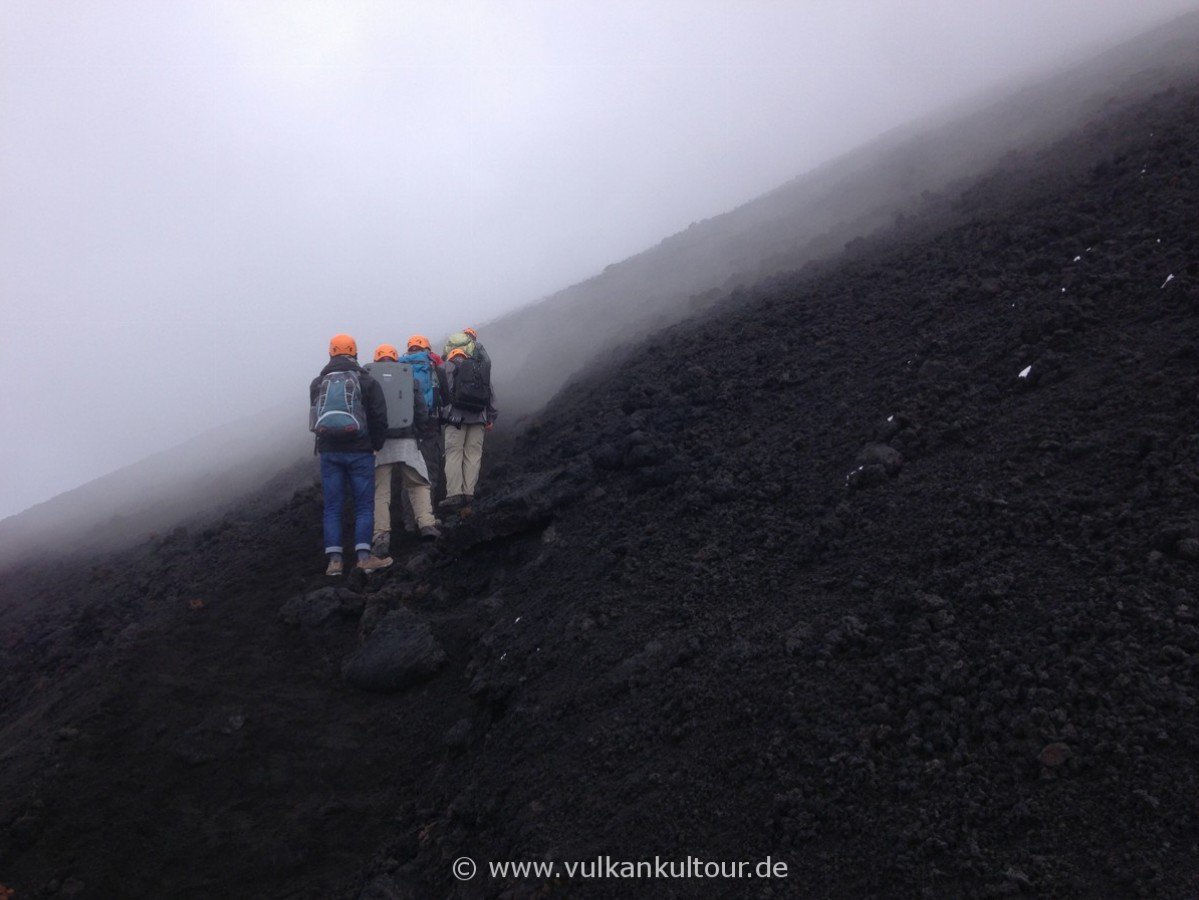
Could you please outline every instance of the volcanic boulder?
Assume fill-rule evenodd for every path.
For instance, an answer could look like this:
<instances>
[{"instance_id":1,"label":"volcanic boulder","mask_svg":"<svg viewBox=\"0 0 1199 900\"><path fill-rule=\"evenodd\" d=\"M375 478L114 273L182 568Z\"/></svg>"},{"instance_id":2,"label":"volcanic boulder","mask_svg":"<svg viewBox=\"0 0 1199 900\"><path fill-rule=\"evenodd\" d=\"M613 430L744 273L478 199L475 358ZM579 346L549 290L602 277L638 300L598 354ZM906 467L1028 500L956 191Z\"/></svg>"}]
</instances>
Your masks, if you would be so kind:
<instances>
[{"instance_id":1,"label":"volcanic boulder","mask_svg":"<svg viewBox=\"0 0 1199 900\"><path fill-rule=\"evenodd\" d=\"M446 659L446 655L433 636L428 625L408 609L399 609L385 616L360 649L347 658L343 665L342 674L348 684L364 690L382 692L396 692L417 684L433 676Z\"/></svg>"}]
</instances>

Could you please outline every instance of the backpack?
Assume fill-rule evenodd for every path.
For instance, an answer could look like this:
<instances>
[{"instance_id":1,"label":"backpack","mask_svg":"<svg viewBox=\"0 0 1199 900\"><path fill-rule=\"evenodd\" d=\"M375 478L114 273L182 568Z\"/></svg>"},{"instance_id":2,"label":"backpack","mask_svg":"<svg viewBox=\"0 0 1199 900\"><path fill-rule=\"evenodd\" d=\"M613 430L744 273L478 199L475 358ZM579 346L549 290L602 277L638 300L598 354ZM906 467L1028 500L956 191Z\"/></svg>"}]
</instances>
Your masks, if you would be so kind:
<instances>
[{"instance_id":1,"label":"backpack","mask_svg":"<svg viewBox=\"0 0 1199 900\"><path fill-rule=\"evenodd\" d=\"M331 372L323 376L318 389L316 400L310 408L310 430L319 437L352 439L368 433L368 425L358 373L351 370Z\"/></svg>"},{"instance_id":2,"label":"backpack","mask_svg":"<svg viewBox=\"0 0 1199 900\"><path fill-rule=\"evenodd\" d=\"M451 391L451 404L466 411L481 412L487 408L491 398L490 386L484 367L479 360L469 357L457 363Z\"/></svg>"},{"instance_id":3,"label":"backpack","mask_svg":"<svg viewBox=\"0 0 1199 900\"><path fill-rule=\"evenodd\" d=\"M469 357L475 357L475 340L469 335L464 332L458 332L449 336L446 342L444 349L443 357L447 359L454 349L462 349Z\"/></svg>"},{"instance_id":4,"label":"backpack","mask_svg":"<svg viewBox=\"0 0 1199 900\"><path fill-rule=\"evenodd\" d=\"M411 366L415 390L420 392L424 396L426 408L432 415L436 415L437 405L435 401L435 379L433 369L433 364L426 352L422 351L405 354L398 360Z\"/></svg>"},{"instance_id":5,"label":"backpack","mask_svg":"<svg viewBox=\"0 0 1199 900\"><path fill-rule=\"evenodd\" d=\"M382 387L387 409L387 437L395 438L408 436L408 429L412 426L415 416L414 383L411 365L388 360L370 363L364 368Z\"/></svg>"}]
</instances>

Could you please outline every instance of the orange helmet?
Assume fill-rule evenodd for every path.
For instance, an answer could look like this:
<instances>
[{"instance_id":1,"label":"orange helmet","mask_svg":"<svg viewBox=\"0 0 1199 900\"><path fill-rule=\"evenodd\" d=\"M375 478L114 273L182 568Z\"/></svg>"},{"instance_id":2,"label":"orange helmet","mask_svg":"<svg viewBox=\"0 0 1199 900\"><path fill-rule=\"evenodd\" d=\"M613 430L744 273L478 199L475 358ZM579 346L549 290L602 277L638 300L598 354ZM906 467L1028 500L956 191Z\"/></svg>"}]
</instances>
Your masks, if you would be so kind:
<instances>
[{"instance_id":1,"label":"orange helmet","mask_svg":"<svg viewBox=\"0 0 1199 900\"><path fill-rule=\"evenodd\" d=\"M410 352L416 349L425 350L430 350L430 344L427 338L419 334L414 334L408 338L407 348Z\"/></svg>"},{"instance_id":2,"label":"orange helmet","mask_svg":"<svg viewBox=\"0 0 1199 900\"><path fill-rule=\"evenodd\" d=\"M393 361L398 361L399 355L397 350L393 345L387 344L381 344L376 349L374 355L374 361L378 362L385 359L389 359Z\"/></svg>"},{"instance_id":3,"label":"orange helmet","mask_svg":"<svg viewBox=\"0 0 1199 900\"><path fill-rule=\"evenodd\" d=\"M473 328L468 327L463 329L463 332L468 335L473 339L477 340L478 336L477 331Z\"/></svg>"},{"instance_id":4,"label":"orange helmet","mask_svg":"<svg viewBox=\"0 0 1199 900\"><path fill-rule=\"evenodd\" d=\"M357 347L355 339L350 335L342 333L336 335L330 340L329 347L329 354L331 357L341 355L348 355L357 357Z\"/></svg>"},{"instance_id":5,"label":"orange helmet","mask_svg":"<svg viewBox=\"0 0 1199 900\"><path fill-rule=\"evenodd\" d=\"M453 360L457 358L462 358L464 359L469 358L465 350L461 348L455 348L450 353L447 360Z\"/></svg>"}]
</instances>

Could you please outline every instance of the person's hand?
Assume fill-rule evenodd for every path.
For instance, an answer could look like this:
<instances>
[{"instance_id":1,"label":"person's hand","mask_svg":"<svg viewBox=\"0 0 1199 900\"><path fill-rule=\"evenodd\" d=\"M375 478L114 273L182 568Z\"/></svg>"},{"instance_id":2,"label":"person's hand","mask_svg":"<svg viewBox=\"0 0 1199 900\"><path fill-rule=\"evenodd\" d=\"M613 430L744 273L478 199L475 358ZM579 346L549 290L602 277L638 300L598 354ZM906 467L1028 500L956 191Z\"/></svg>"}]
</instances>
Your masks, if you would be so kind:
<instances>
[{"instance_id":1,"label":"person's hand","mask_svg":"<svg viewBox=\"0 0 1199 900\"><path fill-rule=\"evenodd\" d=\"M462 425L463 421L462 417L459 415L452 415L447 418L449 424L455 427L459 427Z\"/></svg>"},{"instance_id":2,"label":"person's hand","mask_svg":"<svg viewBox=\"0 0 1199 900\"><path fill-rule=\"evenodd\" d=\"M485 431L490 432L494 426L494 422L487 422L485 425Z\"/></svg>"}]
</instances>

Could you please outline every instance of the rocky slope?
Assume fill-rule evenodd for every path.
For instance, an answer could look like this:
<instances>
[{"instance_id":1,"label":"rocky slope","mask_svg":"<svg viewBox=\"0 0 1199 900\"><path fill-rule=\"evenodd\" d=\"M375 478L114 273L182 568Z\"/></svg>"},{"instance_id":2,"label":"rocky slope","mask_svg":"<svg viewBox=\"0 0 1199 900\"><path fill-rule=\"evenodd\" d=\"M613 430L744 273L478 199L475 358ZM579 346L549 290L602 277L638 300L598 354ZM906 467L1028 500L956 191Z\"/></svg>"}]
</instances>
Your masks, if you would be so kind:
<instances>
[{"instance_id":1,"label":"rocky slope","mask_svg":"<svg viewBox=\"0 0 1199 900\"><path fill-rule=\"evenodd\" d=\"M901 218L927 213L970 179L1017 151L1028 151L1073 130L1090 117L1134 103L1195 71L1199 16L1196 11L1023 88L1008 86L930 119L898 129L726 213L698 223L584 281L483 325L487 344L504 363L496 372L508 424L537 411L585 365L614 352L628 352L641 337L702 311L734 289L839 253L847 241ZM83 549L99 552L121 549L178 526L204 527L254 493L264 502L277 502L282 490L293 491L298 483L278 477L265 491L254 491L274 459L305 460L308 443L295 429L295 409L286 404L247 421L191 437L187 442L0 522L0 572L33 554L58 557ZM395 322L396 334L407 334L413 323Z\"/></svg>"},{"instance_id":2,"label":"rocky slope","mask_svg":"<svg viewBox=\"0 0 1199 900\"><path fill-rule=\"evenodd\" d=\"M487 340L510 365L504 389L521 412L537 411L583 363L629 343L631 335L640 336L691 316L736 288L838 253L846 241L939 202L941 193L961 190L961 179L974 178L1012 153L1034 150L1075 130L1091 117L1141 99L1194 72L1199 31L1199 11L1167 23L1097 56L1018 89L1010 85L955 109L899 129L811 171L731 211L695 224L637 255L607 267L602 273L486 325Z\"/></svg>"},{"instance_id":3,"label":"rocky slope","mask_svg":"<svg viewBox=\"0 0 1199 900\"><path fill-rule=\"evenodd\" d=\"M490 443L485 497L435 551L403 544L394 570L329 590L319 571L319 493L310 487L270 514L232 517L200 533L178 532L134 552L6 579L0 611L0 880L23 896L623 896L957 895L1192 896L1199 890L1199 493L1199 379L1198 88L1185 81L1138 106L1101 116L1050 149L1021 156L895 227L851 243L838 259L767 281L595 368L522 433ZM742 883L478 878L459 884L449 864L463 854L479 860L685 859L786 861L788 878Z\"/></svg>"}]
</instances>

